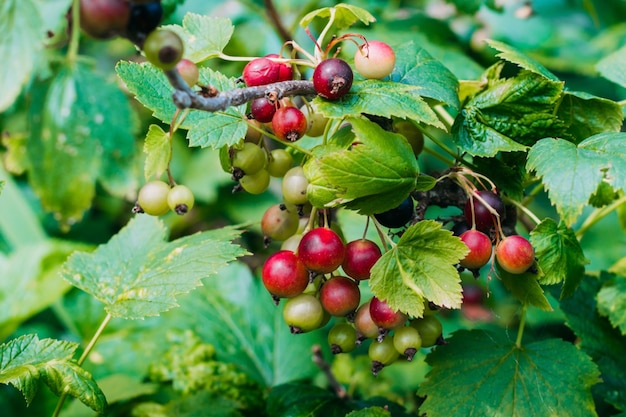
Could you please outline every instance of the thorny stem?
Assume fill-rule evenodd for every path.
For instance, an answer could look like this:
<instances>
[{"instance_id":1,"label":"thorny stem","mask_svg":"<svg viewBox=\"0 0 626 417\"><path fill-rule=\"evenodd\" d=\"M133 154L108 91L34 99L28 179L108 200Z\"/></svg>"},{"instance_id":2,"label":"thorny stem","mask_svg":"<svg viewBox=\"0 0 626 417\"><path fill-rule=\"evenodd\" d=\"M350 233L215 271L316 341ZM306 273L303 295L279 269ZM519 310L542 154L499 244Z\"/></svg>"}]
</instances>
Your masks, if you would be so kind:
<instances>
[{"instance_id":1,"label":"thorny stem","mask_svg":"<svg viewBox=\"0 0 626 417\"><path fill-rule=\"evenodd\" d=\"M592 226L615 210L620 206L626 203L626 196L622 196L622 197L615 201L609 205L595 210L589 215L578 231L575 233L578 240L581 240L585 232Z\"/></svg>"},{"instance_id":2,"label":"thorny stem","mask_svg":"<svg viewBox=\"0 0 626 417\"><path fill-rule=\"evenodd\" d=\"M81 366L85 361L93 349L96 343L113 317L109 312L103 320L93 336L85 348L85 349L80 357L77 362L77 365ZM61 411L63 405L68 395L65 391L60 397L58 401L57 405L53 413L52 417L58 417Z\"/></svg>"},{"instance_id":3,"label":"thorny stem","mask_svg":"<svg viewBox=\"0 0 626 417\"><path fill-rule=\"evenodd\" d=\"M333 373L328 362L324 359L322 351L320 345L314 345L312 348L313 358L312 356L313 361L320 369L324 374L328 380L330 385L337 396L342 399L347 399L348 395L346 389L339 382Z\"/></svg>"},{"instance_id":4,"label":"thorny stem","mask_svg":"<svg viewBox=\"0 0 626 417\"><path fill-rule=\"evenodd\" d=\"M525 304L522 309L520 321L518 328L518 331L516 340L515 344L517 348L521 348L521 344L525 326L526 318L527 307Z\"/></svg>"}]
</instances>

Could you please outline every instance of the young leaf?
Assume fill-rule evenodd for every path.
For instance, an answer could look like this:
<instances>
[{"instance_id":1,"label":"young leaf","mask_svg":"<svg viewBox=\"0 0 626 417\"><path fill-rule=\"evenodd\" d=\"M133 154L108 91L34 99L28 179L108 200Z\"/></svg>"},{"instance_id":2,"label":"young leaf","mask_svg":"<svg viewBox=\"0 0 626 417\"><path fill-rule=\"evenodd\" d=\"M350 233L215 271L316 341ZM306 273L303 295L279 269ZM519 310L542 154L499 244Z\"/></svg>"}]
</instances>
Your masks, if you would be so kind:
<instances>
[{"instance_id":1,"label":"young leaf","mask_svg":"<svg viewBox=\"0 0 626 417\"><path fill-rule=\"evenodd\" d=\"M247 124L245 118L245 105L237 107L231 107L225 111L213 113L191 109L179 127L188 130L187 137L191 146L210 147L217 150L224 145L234 145L244 137L247 130ZM124 82L131 93L146 107L153 111L153 116L168 124L172 123L172 118L177 110L171 98L173 90L162 71L149 64L140 64L121 61L117 64L116 69L118 75ZM236 88L235 80L225 76L208 68L200 68L200 82L205 85L211 85L219 91L228 91Z\"/></svg>"},{"instance_id":2,"label":"young leaf","mask_svg":"<svg viewBox=\"0 0 626 417\"><path fill-rule=\"evenodd\" d=\"M495 56L515 64L522 68L552 81L558 82L560 80L542 65L515 48L502 42L490 39L486 41L488 45L501 52Z\"/></svg>"},{"instance_id":3,"label":"young leaf","mask_svg":"<svg viewBox=\"0 0 626 417\"><path fill-rule=\"evenodd\" d=\"M456 110L460 107L458 91L459 87L458 81L454 74L449 70L440 62L436 60L425 50L417 46L414 41L409 41L394 48L396 59L396 63L393 71L391 75L391 80L399 83L417 86L421 87L419 94L423 97L428 97L450 106Z\"/></svg>"},{"instance_id":4,"label":"young leaf","mask_svg":"<svg viewBox=\"0 0 626 417\"><path fill-rule=\"evenodd\" d=\"M600 74L607 79L625 88L626 88L626 44L618 50L603 58L596 66L597 69Z\"/></svg>"},{"instance_id":5,"label":"young leaf","mask_svg":"<svg viewBox=\"0 0 626 417\"><path fill-rule=\"evenodd\" d=\"M0 383L11 384L22 392L28 405L32 401L39 387L39 378L57 395L65 393L77 398L86 405L99 412L103 411L106 406L106 398L89 373L77 365L72 359L72 357L79 344L51 339L39 339L36 335L28 334L0 345Z\"/></svg>"},{"instance_id":6,"label":"young leaf","mask_svg":"<svg viewBox=\"0 0 626 417\"><path fill-rule=\"evenodd\" d=\"M552 307L546 297L542 288L539 283L542 274L527 272L520 274L513 274L502 269L496 259L494 263L497 275L501 280L506 288L510 291L515 298L525 305L532 305L546 311L552 311Z\"/></svg>"},{"instance_id":7,"label":"young leaf","mask_svg":"<svg viewBox=\"0 0 626 417\"><path fill-rule=\"evenodd\" d=\"M457 417L500 416L523 417L530 416L591 417L596 415L590 387L598 382L599 373L595 364L583 353L573 345L559 339L550 339L532 343L519 347L510 341L504 333L479 330L454 332L447 345L439 346L427 356L427 362L433 367L427 376L426 382L421 385L418 394L427 398L419 410L431 417Z\"/></svg>"},{"instance_id":8,"label":"young leaf","mask_svg":"<svg viewBox=\"0 0 626 417\"><path fill-rule=\"evenodd\" d=\"M41 199L45 209L52 212L65 228L81 218L84 211L90 207L95 192L96 180L113 173L107 170L108 164L121 160L126 161L134 155L134 140L132 134L133 121L127 99L117 86L107 82L94 72L92 68L80 64L72 67L62 67L49 83L39 83L35 85L29 116L30 136L26 144L26 153L29 163L29 179L33 188ZM101 100L104 95L107 99Z\"/></svg>"},{"instance_id":9,"label":"young leaf","mask_svg":"<svg viewBox=\"0 0 626 417\"><path fill-rule=\"evenodd\" d=\"M395 247L384 254L371 270L370 286L374 295L388 302L391 307L415 317L422 317L425 299L439 306L449 308L459 308L461 304L461 292L460 277L455 266L467 253L468 249L458 237L453 236L451 232L442 228L440 223L430 220L424 220L409 227L400 238Z\"/></svg>"},{"instance_id":10,"label":"young leaf","mask_svg":"<svg viewBox=\"0 0 626 417\"><path fill-rule=\"evenodd\" d=\"M602 287L597 296L598 310L602 315L608 317L613 326L621 330L622 335L626 335L626 277L620 276L616 276L605 282Z\"/></svg>"},{"instance_id":11,"label":"young leaf","mask_svg":"<svg viewBox=\"0 0 626 417\"><path fill-rule=\"evenodd\" d=\"M600 369L601 382L595 388L594 392L600 396L607 402L621 410L626 410L626 346L625 339L618 329L614 328L607 318L600 316L597 310L596 298L604 283L608 282L614 277L610 274L602 273L599 278L586 275L583 279L578 289L572 296L561 300L560 305L566 316L567 324L580 339L580 349L591 357Z\"/></svg>"},{"instance_id":12,"label":"young leaf","mask_svg":"<svg viewBox=\"0 0 626 417\"><path fill-rule=\"evenodd\" d=\"M216 273L222 267L239 256L245 254L245 250L229 242L240 234L235 228L226 228L198 233L169 242L165 241L166 230L162 222L150 216L140 215L136 217L106 244L101 245L92 253L80 252L74 253L64 265L62 272L63 277L72 284L86 292L105 304L106 311L114 317L137 319L154 316L177 306L176 296L190 291L201 284L202 279Z\"/></svg>"},{"instance_id":13,"label":"young leaf","mask_svg":"<svg viewBox=\"0 0 626 417\"><path fill-rule=\"evenodd\" d=\"M327 7L318 9L310 12L300 20L300 26L306 28L316 17L325 18L333 17L335 26L339 29L347 29L358 21L362 22L363 24L368 25L376 20L367 10L348 4L339 3L333 7Z\"/></svg>"},{"instance_id":14,"label":"young leaf","mask_svg":"<svg viewBox=\"0 0 626 417\"><path fill-rule=\"evenodd\" d=\"M312 385L306 385L291 383L273 387L268 396L266 410L268 416L277 417L302 417L313 416L336 417L344 417L352 410L347 403L328 390Z\"/></svg>"},{"instance_id":15,"label":"young leaf","mask_svg":"<svg viewBox=\"0 0 626 417\"><path fill-rule=\"evenodd\" d=\"M564 282L560 298L569 296L574 292L585 272L585 264L590 263L585 257L579 242L576 237L574 232L562 222L558 224L550 218L546 218L530 232L530 240L534 248L538 262L543 274L538 280L540 284L549 285Z\"/></svg>"},{"instance_id":16,"label":"young leaf","mask_svg":"<svg viewBox=\"0 0 626 417\"><path fill-rule=\"evenodd\" d=\"M556 207L557 211L566 225L573 224L591 196L597 189L601 181L605 180L612 185L614 190L626 190L626 133L605 133L593 136L576 145L568 141L549 138L543 139L533 146L529 153L526 167L528 171L535 171L542 179L551 201ZM558 158L553 157L558 154Z\"/></svg>"},{"instance_id":17,"label":"young leaf","mask_svg":"<svg viewBox=\"0 0 626 417\"><path fill-rule=\"evenodd\" d=\"M341 99L336 101L325 100L319 97L315 99L316 109L325 116L331 118L357 117L364 113L389 118L393 116L401 118L409 118L413 120L444 129L444 127L428 104L421 98L422 88L417 86L378 80L355 81L349 93Z\"/></svg>"},{"instance_id":18,"label":"young leaf","mask_svg":"<svg viewBox=\"0 0 626 417\"><path fill-rule=\"evenodd\" d=\"M563 124L554 113L555 107L563 88L563 82L552 81L528 71L524 71L510 79L500 79L491 83L489 87L473 97L466 103L462 111L455 121L452 130L454 140L461 149L475 156L493 157L499 152L524 151L538 139L550 136L552 132L556 135L563 130Z\"/></svg>"},{"instance_id":19,"label":"young leaf","mask_svg":"<svg viewBox=\"0 0 626 417\"><path fill-rule=\"evenodd\" d=\"M351 208L365 214L369 214L386 211L399 205L415 187L419 172L417 162L408 143L401 135L386 131L376 124L363 118L349 120L356 138L354 144L348 149L338 149L334 144L322 145L314 150L319 157L310 159L304 166L305 175L309 181L307 196L315 206L326 206L352 202ZM387 198L383 199L378 196L384 193ZM356 199L366 199L357 203Z\"/></svg>"},{"instance_id":20,"label":"young leaf","mask_svg":"<svg viewBox=\"0 0 626 417\"><path fill-rule=\"evenodd\" d=\"M3 35L0 41L0 56L11 57L4 62L0 69L0 113L7 109L19 95L24 85L30 80L37 56L43 48L43 19L37 6L33 0L7 0L0 3L0 31Z\"/></svg>"},{"instance_id":21,"label":"young leaf","mask_svg":"<svg viewBox=\"0 0 626 417\"><path fill-rule=\"evenodd\" d=\"M182 27L177 25L168 25L163 27L173 30L180 35L185 47L184 53L184 57L196 63L219 56L228 43L234 31L234 27L230 19L192 13L186 13L182 22Z\"/></svg>"},{"instance_id":22,"label":"young leaf","mask_svg":"<svg viewBox=\"0 0 626 417\"><path fill-rule=\"evenodd\" d=\"M163 172L167 169L171 156L171 146L169 133L164 131L159 125L151 124L149 128L145 141L143 149L146 154L146 158L144 166L144 176L146 179L155 178L159 178Z\"/></svg>"}]
</instances>

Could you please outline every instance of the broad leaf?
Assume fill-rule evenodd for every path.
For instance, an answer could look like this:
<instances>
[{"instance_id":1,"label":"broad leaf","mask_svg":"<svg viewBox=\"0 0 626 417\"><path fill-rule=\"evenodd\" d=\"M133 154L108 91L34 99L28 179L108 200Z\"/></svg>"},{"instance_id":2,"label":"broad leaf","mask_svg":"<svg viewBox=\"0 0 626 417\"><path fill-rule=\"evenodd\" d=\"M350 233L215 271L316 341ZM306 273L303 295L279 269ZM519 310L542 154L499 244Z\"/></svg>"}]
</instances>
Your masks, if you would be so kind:
<instances>
[{"instance_id":1,"label":"broad leaf","mask_svg":"<svg viewBox=\"0 0 626 417\"><path fill-rule=\"evenodd\" d=\"M626 277L620 276L616 276L604 283L597 296L598 310L602 315L608 317L613 326L617 328L621 331L622 335L626 335Z\"/></svg>"},{"instance_id":2,"label":"broad leaf","mask_svg":"<svg viewBox=\"0 0 626 417\"><path fill-rule=\"evenodd\" d=\"M365 214L369 214L386 211L397 206L414 190L419 172L417 162L413 155L409 144L401 135L386 131L376 124L365 119L349 119L356 139L349 149L339 148L333 144L319 146L313 150L318 157L310 159L303 167L309 183L307 195L312 204L320 207L351 203L351 208ZM379 198L382 193L387 198Z\"/></svg>"},{"instance_id":3,"label":"broad leaf","mask_svg":"<svg viewBox=\"0 0 626 417\"><path fill-rule=\"evenodd\" d=\"M626 88L626 44L624 46L602 59L596 66L597 69L602 76L611 81L625 88Z\"/></svg>"},{"instance_id":4,"label":"broad leaf","mask_svg":"<svg viewBox=\"0 0 626 417\"><path fill-rule=\"evenodd\" d=\"M182 23L182 27L177 25L169 25L164 27L174 31L180 35L185 47L184 52L184 57L196 63L219 56L228 43L234 31L234 27L230 19L221 17L216 17L191 13L187 13L184 17Z\"/></svg>"},{"instance_id":5,"label":"broad leaf","mask_svg":"<svg viewBox=\"0 0 626 417\"><path fill-rule=\"evenodd\" d=\"M459 274L455 266L466 254L468 249L458 237L453 236L451 232L442 228L440 223L432 220L423 220L407 229L398 241L396 246L384 254L372 268L370 282L371 290L375 296L388 302L391 307L415 317L422 317L425 299L439 306L447 308L459 308L461 304L461 288Z\"/></svg>"},{"instance_id":6,"label":"broad leaf","mask_svg":"<svg viewBox=\"0 0 626 417\"><path fill-rule=\"evenodd\" d=\"M389 118L393 116L401 118L409 118L416 121L444 129L444 127L428 104L421 98L422 88L418 86L378 80L355 81L349 93L339 100L330 101L317 97L315 101L316 110L325 116L331 118L359 117L362 113Z\"/></svg>"},{"instance_id":7,"label":"broad leaf","mask_svg":"<svg viewBox=\"0 0 626 417\"><path fill-rule=\"evenodd\" d=\"M456 109L460 107L458 92L459 85L458 81L452 72L445 67L442 63L436 60L424 49L419 47L412 41L400 45L394 49L396 56L396 64L391 76L392 81L421 87L419 94L423 97L427 97L448 105Z\"/></svg>"},{"instance_id":8,"label":"broad leaf","mask_svg":"<svg viewBox=\"0 0 626 417\"><path fill-rule=\"evenodd\" d=\"M78 399L95 411L103 411L106 406L106 398L89 373L76 364L72 358L79 344L51 339L38 339L37 335L29 334L20 337L0 346L0 383L13 385L23 393L27 403L30 404L38 390L40 378L57 396L66 393Z\"/></svg>"},{"instance_id":9,"label":"broad leaf","mask_svg":"<svg viewBox=\"0 0 626 417\"><path fill-rule=\"evenodd\" d=\"M304 417L313 416L336 417L345 417L352 409L347 403L328 390L312 385L305 385L292 383L276 386L271 390L268 397L266 409L267 415L274 417Z\"/></svg>"},{"instance_id":10,"label":"broad leaf","mask_svg":"<svg viewBox=\"0 0 626 417\"><path fill-rule=\"evenodd\" d=\"M381 407L373 406L375 407L370 407L366 408L356 411L354 411L346 415L346 417L390 417L393 415L389 411Z\"/></svg>"},{"instance_id":11,"label":"broad leaf","mask_svg":"<svg viewBox=\"0 0 626 417\"><path fill-rule=\"evenodd\" d=\"M327 7L314 10L303 17L300 21L300 26L306 27L317 17L325 19L333 16L335 26L339 29L346 29L359 21L366 25L376 21L376 20L367 10L348 4L339 3L333 7Z\"/></svg>"},{"instance_id":12,"label":"broad leaf","mask_svg":"<svg viewBox=\"0 0 626 417\"><path fill-rule=\"evenodd\" d=\"M476 156L491 157L501 152L524 151L539 139L562 132L563 126L554 113L555 107L562 91L563 86L561 82L549 80L539 75L527 71L523 71L515 77L492 82L489 87L473 97L468 101L455 121L452 131L454 139L461 150Z\"/></svg>"},{"instance_id":13,"label":"broad leaf","mask_svg":"<svg viewBox=\"0 0 626 417\"><path fill-rule=\"evenodd\" d=\"M524 196L525 181L528 175L525 168L526 156L523 152L505 152L493 157L474 157L473 162L476 171L490 178L496 185L498 189L509 197L520 201Z\"/></svg>"},{"instance_id":14,"label":"broad leaf","mask_svg":"<svg viewBox=\"0 0 626 417\"><path fill-rule=\"evenodd\" d=\"M567 226L574 223L591 196L597 189L601 181L606 181L611 184L614 190L626 190L626 133L606 133L593 136L576 145L568 141L550 138L542 139L528 153L527 170L536 172L542 179L551 201L556 207L557 211Z\"/></svg>"},{"instance_id":15,"label":"broad leaf","mask_svg":"<svg viewBox=\"0 0 626 417\"><path fill-rule=\"evenodd\" d=\"M172 149L171 148L171 139L168 132L165 132L160 126L152 124L150 126L145 140L143 149L146 156L144 167L144 176L146 179L155 178L159 178L163 172L167 169L171 158Z\"/></svg>"},{"instance_id":16,"label":"broad leaf","mask_svg":"<svg viewBox=\"0 0 626 417\"><path fill-rule=\"evenodd\" d=\"M541 274L530 272L525 272L521 274L512 274L502 269L496 259L494 263L497 275L504 285L512 294L518 300L525 305L532 305L546 311L551 311L552 307L547 299L539 282L541 278Z\"/></svg>"},{"instance_id":17,"label":"broad leaf","mask_svg":"<svg viewBox=\"0 0 626 417\"><path fill-rule=\"evenodd\" d=\"M96 180L107 181L110 177L118 175L119 169L111 170L111 166L129 165L134 153L133 122L131 109L126 98L117 86L107 82L86 65L77 65L71 68L62 67L50 83L35 84L29 118L31 129L29 138L26 144L26 155L29 162L29 179L33 188L39 196L45 209L52 212L65 228L82 218L84 211L90 207L95 192ZM133 183L124 183L121 191L122 195L129 186L134 187Z\"/></svg>"},{"instance_id":18,"label":"broad leaf","mask_svg":"<svg viewBox=\"0 0 626 417\"><path fill-rule=\"evenodd\" d=\"M0 31L3 35L0 40L0 56L8 57L0 68L0 112L1 113L11 105L20 93L23 87L30 79L38 56L43 48L43 41L45 32L41 30L43 25L43 19L37 6L33 0L5 0L0 5Z\"/></svg>"},{"instance_id":19,"label":"broad leaf","mask_svg":"<svg viewBox=\"0 0 626 417\"><path fill-rule=\"evenodd\" d=\"M579 417L596 415L590 387L599 381L597 367L588 357L573 345L559 339L550 339L532 343L519 347L509 340L505 334L478 330L468 331L456 331L446 345L440 346L427 356L427 361L433 368L427 376L426 382L421 385L418 394L427 397L419 411L433 417L517 417L540 416Z\"/></svg>"},{"instance_id":20,"label":"broad leaf","mask_svg":"<svg viewBox=\"0 0 626 417\"><path fill-rule=\"evenodd\" d=\"M195 110L190 110L179 127L188 130L187 137L191 146L210 147L217 150L224 145L234 145L244 137L248 126L245 119L245 105L237 107L232 107L223 112L210 112ZM140 64L121 61L116 68L117 74L124 82L131 93L145 106L153 111L153 116L168 124L172 123L173 117L177 110L172 100L173 87L169 83L162 71L149 64ZM229 91L236 88L236 81L208 68L200 68L200 83L213 86L219 91Z\"/></svg>"},{"instance_id":21,"label":"broad leaf","mask_svg":"<svg viewBox=\"0 0 626 417\"><path fill-rule=\"evenodd\" d=\"M607 402L622 410L626 410L626 340L619 330L613 327L607 318L600 316L597 310L596 298L604 283L608 282L614 277L609 274L602 274L599 278L586 275L574 295L560 301L561 308L565 314L568 325L580 339L580 348L590 356L599 368L601 381L594 389L594 393L600 396Z\"/></svg>"},{"instance_id":22,"label":"broad leaf","mask_svg":"<svg viewBox=\"0 0 626 417\"><path fill-rule=\"evenodd\" d=\"M500 52L495 56L515 64L522 68L552 81L558 82L560 80L542 65L522 52L515 48L502 42L495 40L487 40L487 44Z\"/></svg>"},{"instance_id":23,"label":"broad leaf","mask_svg":"<svg viewBox=\"0 0 626 417\"><path fill-rule=\"evenodd\" d=\"M71 283L104 303L108 313L115 317L138 319L159 314L177 306L176 297L191 290L200 285L203 278L213 275L222 267L239 256L245 254L245 250L229 242L240 234L233 227L204 232L180 238L171 242L165 242L166 230L161 221L147 215L140 215L136 217L106 244L100 245L93 253L79 252L72 255L65 264L62 273L63 277Z\"/></svg>"},{"instance_id":24,"label":"broad leaf","mask_svg":"<svg viewBox=\"0 0 626 417\"><path fill-rule=\"evenodd\" d=\"M574 292L585 272L585 265L589 262L585 257L579 242L576 237L574 231L562 222L558 224L550 218L545 218L530 234L530 240L535 250L539 266L544 274L539 279L540 284L549 285L563 282L561 298L570 296Z\"/></svg>"},{"instance_id":25,"label":"broad leaf","mask_svg":"<svg viewBox=\"0 0 626 417\"><path fill-rule=\"evenodd\" d=\"M611 100L594 96L584 92L565 92L558 108L558 114L559 119L563 120L567 126L567 133L568 137L572 137L574 142L578 143L587 138L596 134L607 132L619 132L621 128L623 120L623 115L621 107L619 104Z\"/></svg>"}]
</instances>

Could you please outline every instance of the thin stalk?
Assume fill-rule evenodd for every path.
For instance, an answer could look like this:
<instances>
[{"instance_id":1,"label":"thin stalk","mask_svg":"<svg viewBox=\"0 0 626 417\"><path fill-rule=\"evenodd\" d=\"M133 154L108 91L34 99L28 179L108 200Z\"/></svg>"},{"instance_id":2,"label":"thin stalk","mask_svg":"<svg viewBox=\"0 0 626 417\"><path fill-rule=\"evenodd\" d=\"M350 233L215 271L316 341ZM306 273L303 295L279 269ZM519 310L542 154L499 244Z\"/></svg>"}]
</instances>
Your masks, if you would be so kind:
<instances>
[{"instance_id":1,"label":"thin stalk","mask_svg":"<svg viewBox=\"0 0 626 417\"><path fill-rule=\"evenodd\" d=\"M94 335L91 339L80 357L77 362L80 367L84 362L93 349L96 343L104 331L106 327L112 318L111 314L107 314L96 331ZM64 392L60 397L56 407L51 417L58 417L60 413L64 403L67 397L67 393Z\"/></svg>"},{"instance_id":2,"label":"thin stalk","mask_svg":"<svg viewBox=\"0 0 626 417\"><path fill-rule=\"evenodd\" d=\"M526 318L527 307L525 304L522 309L522 311L516 340L515 344L517 348L521 348L521 344L525 326Z\"/></svg>"},{"instance_id":3,"label":"thin stalk","mask_svg":"<svg viewBox=\"0 0 626 417\"><path fill-rule=\"evenodd\" d=\"M532 219L535 224L537 225L542 222L541 221L533 212L524 205L519 202L515 201L514 199L506 198L505 197L505 202L509 203L515 206L525 214L531 219Z\"/></svg>"},{"instance_id":4,"label":"thin stalk","mask_svg":"<svg viewBox=\"0 0 626 417\"><path fill-rule=\"evenodd\" d=\"M608 215L613 211L623 204L626 204L626 196L622 196L622 197L615 201L609 205L595 210L587 218L578 231L576 231L576 236L578 240L581 240L585 232L591 227L599 221Z\"/></svg>"},{"instance_id":5,"label":"thin stalk","mask_svg":"<svg viewBox=\"0 0 626 417\"><path fill-rule=\"evenodd\" d=\"M433 111L437 114L448 130L450 130L450 129L454 123L454 119L450 113L444 109L441 105L437 105L432 107Z\"/></svg>"},{"instance_id":6,"label":"thin stalk","mask_svg":"<svg viewBox=\"0 0 626 417\"><path fill-rule=\"evenodd\" d=\"M71 35L66 58L70 66L72 66L76 63L78 55L80 39L80 7L79 0L73 0L72 5L72 19L70 31L71 31Z\"/></svg>"}]
</instances>

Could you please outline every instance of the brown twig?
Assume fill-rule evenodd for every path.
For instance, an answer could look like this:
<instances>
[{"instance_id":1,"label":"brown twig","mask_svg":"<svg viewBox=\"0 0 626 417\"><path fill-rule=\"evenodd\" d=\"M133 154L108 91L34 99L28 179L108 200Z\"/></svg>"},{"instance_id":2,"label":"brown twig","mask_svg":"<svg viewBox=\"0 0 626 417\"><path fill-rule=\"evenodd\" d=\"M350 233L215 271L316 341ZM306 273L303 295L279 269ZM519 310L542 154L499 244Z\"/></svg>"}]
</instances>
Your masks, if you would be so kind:
<instances>
[{"instance_id":1,"label":"brown twig","mask_svg":"<svg viewBox=\"0 0 626 417\"><path fill-rule=\"evenodd\" d=\"M339 382L336 378L332 371L328 362L324 359L322 351L320 345L314 345L312 348L313 357L313 361L320 369L324 373L337 397L344 399L349 398L346 390Z\"/></svg>"},{"instance_id":2,"label":"brown twig","mask_svg":"<svg viewBox=\"0 0 626 417\"><path fill-rule=\"evenodd\" d=\"M173 96L173 100L176 106L181 109L189 108L212 112L225 110L232 106L237 106L242 105L254 99L264 97L271 95L280 99L284 97L298 95L313 95L317 94L313 86L312 81L300 80L293 80L258 86L243 88L239 88L224 92L220 92L210 97L206 97L192 90L182 78L176 69L164 71L170 83L175 89Z\"/></svg>"},{"instance_id":3,"label":"brown twig","mask_svg":"<svg viewBox=\"0 0 626 417\"><path fill-rule=\"evenodd\" d=\"M264 5L267 11L268 16L272 23L274 25L283 41L287 42L293 39L292 35L289 32L284 25L276 9L272 0L264 0Z\"/></svg>"}]
</instances>

